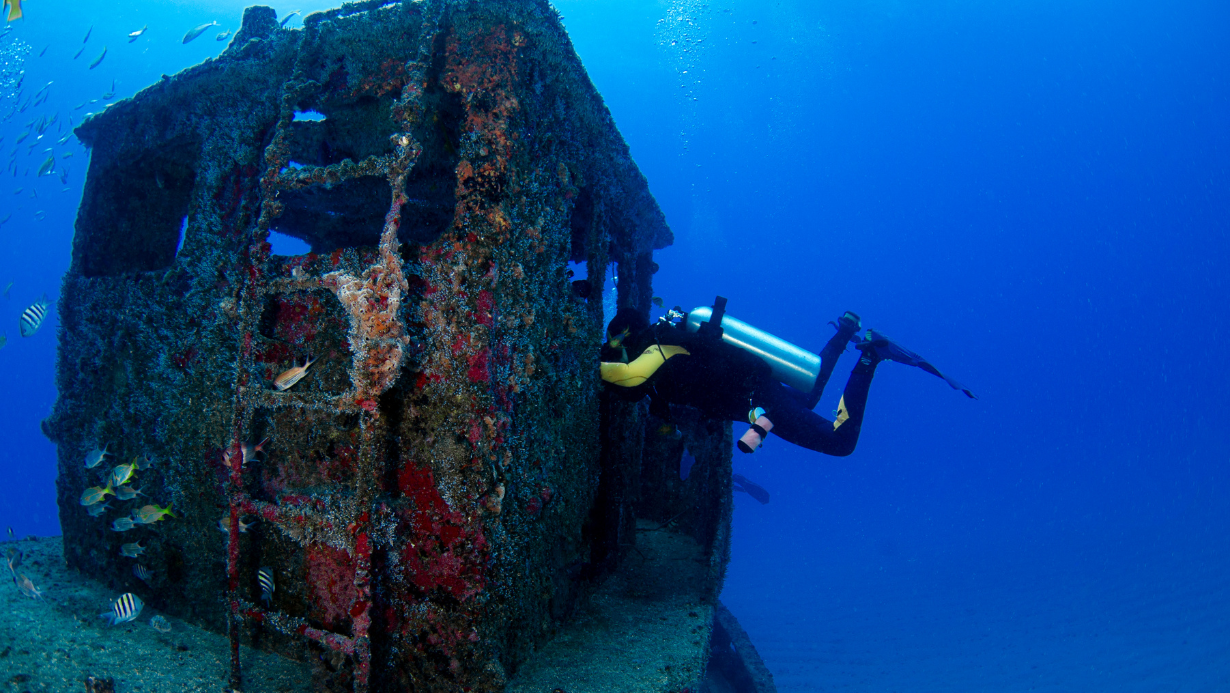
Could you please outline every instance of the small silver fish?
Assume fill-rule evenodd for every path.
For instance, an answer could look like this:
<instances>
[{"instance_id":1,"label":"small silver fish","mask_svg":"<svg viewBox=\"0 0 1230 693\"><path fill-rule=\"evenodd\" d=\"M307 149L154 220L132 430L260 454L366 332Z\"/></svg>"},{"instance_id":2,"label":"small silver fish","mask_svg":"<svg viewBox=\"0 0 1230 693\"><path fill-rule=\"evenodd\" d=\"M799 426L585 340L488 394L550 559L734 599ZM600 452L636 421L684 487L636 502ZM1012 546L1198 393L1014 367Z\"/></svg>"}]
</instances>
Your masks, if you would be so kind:
<instances>
[{"instance_id":1,"label":"small silver fish","mask_svg":"<svg viewBox=\"0 0 1230 693\"><path fill-rule=\"evenodd\" d=\"M6 333L0 333L0 349L7 345L7 337Z\"/></svg>"},{"instance_id":2,"label":"small silver fish","mask_svg":"<svg viewBox=\"0 0 1230 693\"><path fill-rule=\"evenodd\" d=\"M203 24L188 31L183 38L182 44L186 44L197 38L203 33L210 28L218 25L218 22L214 21L207 24Z\"/></svg>"},{"instance_id":3,"label":"small silver fish","mask_svg":"<svg viewBox=\"0 0 1230 693\"><path fill-rule=\"evenodd\" d=\"M225 534L229 534L230 522L230 515L224 515L219 519L218 524L219 530ZM240 533L246 533L249 528L255 524L255 522L249 523L245 523L242 518L239 518L238 524Z\"/></svg>"},{"instance_id":4,"label":"small silver fish","mask_svg":"<svg viewBox=\"0 0 1230 693\"><path fill-rule=\"evenodd\" d=\"M38 330L46 316L49 306L45 294L41 299L33 304L22 313L19 320L20 332L23 337L29 337L34 335Z\"/></svg>"},{"instance_id":5,"label":"small silver fish","mask_svg":"<svg viewBox=\"0 0 1230 693\"><path fill-rule=\"evenodd\" d=\"M133 593L124 593L112 605L111 611L100 614L100 617L108 621L113 626L120 623L132 621L138 617L143 607L143 601Z\"/></svg>"},{"instance_id":6,"label":"small silver fish","mask_svg":"<svg viewBox=\"0 0 1230 693\"><path fill-rule=\"evenodd\" d=\"M151 627L161 633L167 633L171 631L171 625L165 618L160 615L154 615L149 622Z\"/></svg>"},{"instance_id":7,"label":"small silver fish","mask_svg":"<svg viewBox=\"0 0 1230 693\"><path fill-rule=\"evenodd\" d=\"M50 173L54 172L55 163L55 159L54 155L49 155L47 159L43 163L38 170L37 175L41 177Z\"/></svg>"},{"instance_id":8,"label":"small silver fish","mask_svg":"<svg viewBox=\"0 0 1230 693\"><path fill-rule=\"evenodd\" d=\"M279 25L283 28L290 22L293 17L300 14L301 10L295 10L282 19Z\"/></svg>"},{"instance_id":9,"label":"small silver fish","mask_svg":"<svg viewBox=\"0 0 1230 693\"><path fill-rule=\"evenodd\" d=\"M139 30L131 32L128 35L130 43L136 41L141 35L147 31L149 25L145 25Z\"/></svg>"},{"instance_id":10,"label":"small silver fish","mask_svg":"<svg viewBox=\"0 0 1230 693\"><path fill-rule=\"evenodd\" d=\"M98 504L92 505L87 508L87 513L92 517L97 517L103 514L105 510L111 507L109 503L104 504Z\"/></svg>"},{"instance_id":11,"label":"small silver fish","mask_svg":"<svg viewBox=\"0 0 1230 693\"><path fill-rule=\"evenodd\" d=\"M107 48L104 46L103 52L101 53L99 57L92 62L89 67L91 70L95 68L102 62L105 57L107 53Z\"/></svg>"},{"instance_id":12,"label":"small silver fish","mask_svg":"<svg viewBox=\"0 0 1230 693\"><path fill-rule=\"evenodd\" d=\"M14 582L24 596L34 599L42 599L42 592L30 581L28 577L23 574L14 572Z\"/></svg>"},{"instance_id":13,"label":"small silver fish","mask_svg":"<svg viewBox=\"0 0 1230 693\"><path fill-rule=\"evenodd\" d=\"M281 373L274 381L274 387L279 391L284 391L293 386L305 376L308 368L315 361L309 357L305 362L303 366L295 366Z\"/></svg>"},{"instance_id":14,"label":"small silver fish","mask_svg":"<svg viewBox=\"0 0 1230 693\"><path fill-rule=\"evenodd\" d=\"M8 567L11 573L16 577L16 569L21 566L23 555L22 551L18 548L14 546L7 549L5 559Z\"/></svg>"},{"instance_id":15,"label":"small silver fish","mask_svg":"<svg viewBox=\"0 0 1230 693\"><path fill-rule=\"evenodd\" d=\"M119 500L131 500L135 498L139 495L144 496L145 494L138 489L134 489L127 485L116 487L115 494Z\"/></svg>"},{"instance_id":16,"label":"small silver fish","mask_svg":"<svg viewBox=\"0 0 1230 693\"><path fill-rule=\"evenodd\" d=\"M112 470L109 477L109 486L116 487L125 484L133 478L137 466L134 462L129 464L123 464L115 466Z\"/></svg>"},{"instance_id":17,"label":"small silver fish","mask_svg":"<svg viewBox=\"0 0 1230 693\"><path fill-rule=\"evenodd\" d=\"M92 33L92 24L91 27L87 30L87 34L85 36L83 40L83 43L89 42L88 41Z\"/></svg>"},{"instance_id":18,"label":"small silver fish","mask_svg":"<svg viewBox=\"0 0 1230 693\"><path fill-rule=\"evenodd\" d=\"M92 469L103 463L102 460L112 453L107 452L107 448L111 447L111 443L108 443L100 449L96 447L85 454L85 469Z\"/></svg>"},{"instance_id":19,"label":"small silver fish","mask_svg":"<svg viewBox=\"0 0 1230 693\"><path fill-rule=\"evenodd\" d=\"M122 517L114 520L111 526L112 530L118 532L126 532L134 528L134 520L130 517Z\"/></svg>"},{"instance_id":20,"label":"small silver fish","mask_svg":"<svg viewBox=\"0 0 1230 693\"><path fill-rule=\"evenodd\" d=\"M228 30L220 33L216 35L216 41L223 41L230 37L232 31Z\"/></svg>"},{"instance_id":21,"label":"small silver fish","mask_svg":"<svg viewBox=\"0 0 1230 693\"><path fill-rule=\"evenodd\" d=\"M84 52L85 48L84 45L73 57L74 60L78 58L83 52Z\"/></svg>"},{"instance_id":22,"label":"small silver fish","mask_svg":"<svg viewBox=\"0 0 1230 693\"><path fill-rule=\"evenodd\" d=\"M272 569L268 567L261 567L257 573L258 583L261 589L262 595L262 601L269 607L273 595L275 591L274 575Z\"/></svg>"},{"instance_id":23,"label":"small silver fish","mask_svg":"<svg viewBox=\"0 0 1230 693\"><path fill-rule=\"evenodd\" d=\"M161 520L164 516L168 515L174 518L176 516L172 513L169 505L165 508L160 508L156 505L148 504L133 513L133 519L135 523L144 524L152 524Z\"/></svg>"},{"instance_id":24,"label":"small silver fish","mask_svg":"<svg viewBox=\"0 0 1230 693\"><path fill-rule=\"evenodd\" d=\"M133 461L137 465L137 469L144 471L154 466L156 459L152 454L147 452L142 455L135 457Z\"/></svg>"},{"instance_id":25,"label":"small silver fish","mask_svg":"<svg viewBox=\"0 0 1230 693\"><path fill-rule=\"evenodd\" d=\"M138 542L124 544L121 546L120 553L123 556L131 558L138 558L146 549Z\"/></svg>"},{"instance_id":26,"label":"small silver fish","mask_svg":"<svg viewBox=\"0 0 1230 693\"><path fill-rule=\"evenodd\" d=\"M104 499L106 495L114 493L111 486L105 487L91 487L84 490L80 499L80 505L85 506L91 506L100 502Z\"/></svg>"},{"instance_id":27,"label":"small silver fish","mask_svg":"<svg viewBox=\"0 0 1230 693\"><path fill-rule=\"evenodd\" d=\"M243 459L241 463L245 464L256 459L257 454L261 452L264 445L269 442L269 438L266 438L260 442L254 445L251 443L243 443L241 447Z\"/></svg>"}]
</instances>

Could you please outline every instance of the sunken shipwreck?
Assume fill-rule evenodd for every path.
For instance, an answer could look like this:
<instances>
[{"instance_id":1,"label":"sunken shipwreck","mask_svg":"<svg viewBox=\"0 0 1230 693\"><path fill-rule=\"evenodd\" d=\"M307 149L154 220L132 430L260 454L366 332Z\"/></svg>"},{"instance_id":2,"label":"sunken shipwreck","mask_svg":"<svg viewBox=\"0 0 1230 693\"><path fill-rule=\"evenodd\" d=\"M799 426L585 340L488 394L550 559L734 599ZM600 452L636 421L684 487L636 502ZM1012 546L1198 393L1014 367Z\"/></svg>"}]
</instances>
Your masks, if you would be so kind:
<instances>
[{"instance_id":1,"label":"sunken shipwreck","mask_svg":"<svg viewBox=\"0 0 1230 693\"><path fill-rule=\"evenodd\" d=\"M617 276L617 306L650 309L655 251L672 243L672 233L552 8L542 0L360 2L308 16L300 29L281 28L271 8L249 7L238 35L220 57L164 79L82 123L75 133L93 151L59 307L58 401L43 430L58 446L58 495L66 563L118 593L135 593L153 610L230 636L230 688L245 689L244 644L310 664L316 691L768 691L773 685L742 630L717 600L729 556L731 428L676 411L682 437L662 437L647 408L604 398L597 373L606 277ZM271 232L304 240L312 252L292 257L271 254ZM121 480L132 490L102 506L83 503ZM686 482L678 474L684 445L698 461ZM127 512L144 520L121 534L111 523Z\"/></svg>"}]
</instances>

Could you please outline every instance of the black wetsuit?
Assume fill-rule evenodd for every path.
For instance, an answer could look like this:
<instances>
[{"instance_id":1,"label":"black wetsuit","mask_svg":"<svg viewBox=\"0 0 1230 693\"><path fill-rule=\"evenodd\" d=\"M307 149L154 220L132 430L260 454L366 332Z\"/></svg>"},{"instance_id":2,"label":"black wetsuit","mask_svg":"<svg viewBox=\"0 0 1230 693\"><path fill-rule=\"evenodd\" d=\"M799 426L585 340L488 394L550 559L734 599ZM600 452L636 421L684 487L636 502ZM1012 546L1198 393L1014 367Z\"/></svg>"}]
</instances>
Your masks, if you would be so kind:
<instances>
[{"instance_id":1,"label":"black wetsuit","mask_svg":"<svg viewBox=\"0 0 1230 693\"><path fill-rule=\"evenodd\" d=\"M622 398L636 402L648 395L651 399L651 411L664 419L669 417L668 403L695 407L709 417L746 422L751 410L760 406L773 424L772 434L801 447L836 456L850 455L857 444L869 389L878 360L862 358L852 372L843 392L843 403L847 418L837 425L811 411L815 397L783 384L772 375L770 367L759 357L709 336L688 332L681 327L654 325L626 342L628 358L632 360L654 344L682 346L688 353L671 356L642 384L632 387L607 384L608 389ZM835 360L848 340L846 335L837 345L832 342L821 355ZM620 361L621 351L603 346L603 361Z\"/></svg>"}]
</instances>

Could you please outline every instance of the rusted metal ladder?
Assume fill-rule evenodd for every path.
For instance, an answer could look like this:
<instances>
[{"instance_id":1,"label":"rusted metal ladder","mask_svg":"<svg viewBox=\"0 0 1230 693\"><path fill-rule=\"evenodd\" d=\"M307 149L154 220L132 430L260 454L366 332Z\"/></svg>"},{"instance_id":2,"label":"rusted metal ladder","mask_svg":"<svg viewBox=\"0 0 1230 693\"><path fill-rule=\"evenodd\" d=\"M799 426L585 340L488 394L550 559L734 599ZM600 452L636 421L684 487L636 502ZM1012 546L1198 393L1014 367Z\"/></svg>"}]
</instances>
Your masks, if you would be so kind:
<instances>
[{"instance_id":1,"label":"rusted metal ladder","mask_svg":"<svg viewBox=\"0 0 1230 693\"><path fill-rule=\"evenodd\" d=\"M289 636L304 638L353 658L355 693L367 692L371 675L370 616L371 526L384 427L377 398L397 380L408 339L400 308L407 289L398 242L401 208L405 201L405 179L422 150L410 134L410 122L398 121L392 153L323 166L290 167L291 130L297 107L310 101L322 88L306 68L324 22L342 15L341 10L307 19L292 78L282 86L280 115L272 140L264 152L266 168L260 182L262 201L260 216L248 242L245 283L240 300L240 345L236 373L233 436L223 460L229 464L229 524L227 564L232 688L240 689L242 681L238 647L243 624L254 621ZM354 601L349 609L353 632L346 634L315 628L303 619L261 607L240 597L240 516L253 513L269 524L307 543L313 524L347 527L344 550L354 559ZM269 261L268 231L284 209L277 196L283 192L337 184L361 176L383 175L392 189L391 204L384 221L376 260L355 276L342 271L323 273L296 272L291 278L267 279L265 270ZM358 415L360 444L353 489L314 495L309 503L294 504L294 499L280 496L276 502L259 501L246 492L242 477L243 443L258 410L280 408L321 409ZM336 294L350 318L351 388L323 403L293 390L274 392L254 362L253 348L266 298L281 293L323 290ZM406 65L411 76L398 98L399 107L418 100L425 55L416 55ZM393 114L416 112L410 108L393 108ZM326 519L324 508L333 509Z\"/></svg>"}]
</instances>

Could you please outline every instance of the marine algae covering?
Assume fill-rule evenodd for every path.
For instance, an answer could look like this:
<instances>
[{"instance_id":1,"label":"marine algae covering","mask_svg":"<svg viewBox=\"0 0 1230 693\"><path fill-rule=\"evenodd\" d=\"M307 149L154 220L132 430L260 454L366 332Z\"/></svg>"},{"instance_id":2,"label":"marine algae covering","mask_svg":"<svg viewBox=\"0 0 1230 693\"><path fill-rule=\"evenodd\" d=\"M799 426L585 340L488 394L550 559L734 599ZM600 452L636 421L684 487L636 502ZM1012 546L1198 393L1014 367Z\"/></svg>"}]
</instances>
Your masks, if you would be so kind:
<instances>
[{"instance_id":1,"label":"marine algae covering","mask_svg":"<svg viewBox=\"0 0 1230 693\"><path fill-rule=\"evenodd\" d=\"M282 29L269 8L248 8L241 31L221 57L167 78L83 123L76 133L93 152L62 297L57 406L43 428L59 450L58 496L68 565L168 613L232 634L234 688L243 685L240 641L312 662L319 690L499 691L509 686L622 563L631 564L639 529L671 552L696 550L687 576L697 625L678 634L704 658L729 539L729 426L683 425L692 452L706 461L704 495L674 479L641 495L641 464L677 464L681 444L646 433L644 409L602 398L597 363L603 320L601 289L608 271L618 269L618 304L649 309L654 251L673 240L663 217L547 2L362 2L307 17L301 30ZM295 258L271 255L271 231L305 240L312 252ZM702 671L658 673L658 690L679 690L703 676ZM568 262L585 262L589 279L574 284Z\"/></svg>"}]
</instances>

